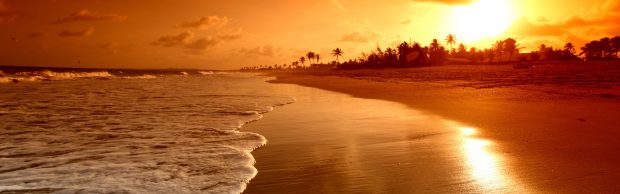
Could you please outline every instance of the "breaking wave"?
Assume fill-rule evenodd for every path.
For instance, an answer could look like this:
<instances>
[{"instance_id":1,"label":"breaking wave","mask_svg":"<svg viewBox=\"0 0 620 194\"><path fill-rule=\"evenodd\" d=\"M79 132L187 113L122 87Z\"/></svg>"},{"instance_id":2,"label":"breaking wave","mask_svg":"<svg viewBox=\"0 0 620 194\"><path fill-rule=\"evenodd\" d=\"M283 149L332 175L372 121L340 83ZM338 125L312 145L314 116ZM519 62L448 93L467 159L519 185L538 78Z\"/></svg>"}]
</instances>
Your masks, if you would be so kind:
<instances>
[{"instance_id":1,"label":"breaking wave","mask_svg":"<svg viewBox=\"0 0 620 194\"><path fill-rule=\"evenodd\" d=\"M100 79L104 80L117 79L153 79L164 76L173 76L171 75L179 76L179 75L183 76L200 75L204 76L219 75L230 75L230 73L209 71L184 71L162 70L133 70L115 71L109 70L91 71L87 71L83 69L69 71L65 70L60 71L52 70L35 70L15 71L9 72L0 70L0 83L25 82L54 81L84 79Z\"/></svg>"},{"instance_id":2,"label":"breaking wave","mask_svg":"<svg viewBox=\"0 0 620 194\"><path fill-rule=\"evenodd\" d=\"M233 76L181 76L177 73L173 76L150 79L118 79L111 81L91 78L110 77L139 77L149 72L119 73L111 70L82 73L39 72L19 75L24 77L45 76L57 79L72 79L76 81L61 81L38 84L7 84L0 88L0 115L0 189L0 193L27 193L31 192L48 193L240 193L257 173L251 152L268 141L260 134L237 130L247 123L261 119L263 113L271 111L273 107L294 102L294 98L274 94L262 78Z\"/></svg>"}]
</instances>

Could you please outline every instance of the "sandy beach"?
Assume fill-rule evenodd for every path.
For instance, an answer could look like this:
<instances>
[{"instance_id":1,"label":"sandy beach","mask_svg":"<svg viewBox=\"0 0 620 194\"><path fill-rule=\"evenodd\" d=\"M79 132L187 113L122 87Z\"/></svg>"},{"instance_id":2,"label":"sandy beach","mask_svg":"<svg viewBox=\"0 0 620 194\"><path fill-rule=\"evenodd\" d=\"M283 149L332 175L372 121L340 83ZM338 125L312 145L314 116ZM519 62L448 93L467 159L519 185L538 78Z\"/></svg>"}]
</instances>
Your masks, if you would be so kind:
<instances>
[{"instance_id":1,"label":"sandy beach","mask_svg":"<svg viewBox=\"0 0 620 194\"><path fill-rule=\"evenodd\" d=\"M620 113L618 68L607 65L578 66L540 65L532 70L515 70L506 66L449 66L408 69L388 69L270 74L278 78L272 83L291 83L350 95L355 97L336 102L304 100L266 115L264 119L243 129L263 133L269 141L266 146L254 152L257 162L258 175L249 185L247 193L368 192L372 193L409 192L482 192L511 193L534 192L557 193L614 193L619 191L620 169L616 164L620 161L617 151L620 147L618 126ZM414 112L420 116L442 121L402 121L419 127L403 129L382 123L382 119L366 119L358 126L373 126L390 130L372 131L371 135L385 135L387 142L414 142L420 145L400 149L399 153L376 151L364 146L354 150L348 149L351 145L365 145L365 142L349 143L345 140L368 131L368 127L347 127L353 130L336 132L326 129L344 129L332 123L345 121L336 119L317 122L312 115L328 118L341 118L333 115L335 111L323 110L313 113L309 111L324 107L343 106L356 100L374 99L383 101L362 103L380 107L393 106L387 110ZM476 153L464 151L468 146L462 140L468 132L464 129L472 130L471 137L488 143L483 157L475 157ZM344 158L357 153L375 153L365 157L373 158L376 163L365 161L364 167L342 164L345 159L329 161L334 158ZM471 162L493 167L493 173L476 173L475 168L467 165L468 157ZM443 133L439 136L406 136L414 139L399 141L403 134L417 132L424 134ZM305 133L310 130L315 132L300 139L292 139L286 134ZM447 121L458 123L456 127L434 126ZM345 176L341 173L362 171L361 176ZM339 165L346 166L347 170L324 169ZM326 159L321 167L309 161L320 161ZM386 106L386 101L398 103ZM424 137L422 143L414 137ZM288 117L287 122L277 121ZM394 168L384 168L392 163ZM317 98L310 95L306 99ZM423 146L431 146L426 151ZM404 163L411 165L397 166Z\"/></svg>"}]
</instances>

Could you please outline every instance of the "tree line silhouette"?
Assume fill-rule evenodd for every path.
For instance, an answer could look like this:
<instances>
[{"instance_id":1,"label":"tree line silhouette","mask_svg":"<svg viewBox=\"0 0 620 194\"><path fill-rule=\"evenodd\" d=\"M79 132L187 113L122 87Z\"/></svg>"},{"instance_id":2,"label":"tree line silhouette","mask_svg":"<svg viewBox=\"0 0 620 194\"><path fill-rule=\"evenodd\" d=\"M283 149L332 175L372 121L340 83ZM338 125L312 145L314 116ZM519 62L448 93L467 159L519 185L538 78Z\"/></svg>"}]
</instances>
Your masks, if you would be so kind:
<instances>
[{"instance_id":1,"label":"tree line silhouette","mask_svg":"<svg viewBox=\"0 0 620 194\"><path fill-rule=\"evenodd\" d=\"M479 49L475 47L467 47L463 42L454 47L457 42L457 37L450 33L445 39L445 43L450 46L449 50L444 47L438 39L433 39L428 46L424 46L417 42L403 42L393 47L383 49L378 46L373 50L362 53L357 59L350 59L341 63L340 58L345 54L341 48L334 48L330 54L336 59L328 63L320 63L321 55L311 51L289 64L265 66L265 65L245 67L241 70L287 70L310 69L351 69L374 68L401 68L440 65L448 63L463 64L511 64L516 62L533 61L584 61L617 60L620 49L620 36L606 37L589 42L580 48L581 52L577 53L574 43L568 42L561 48L554 48L541 44L537 50L527 53L519 53L523 48L518 43L516 39L512 38L496 41L490 48Z\"/></svg>"}]
</instances>

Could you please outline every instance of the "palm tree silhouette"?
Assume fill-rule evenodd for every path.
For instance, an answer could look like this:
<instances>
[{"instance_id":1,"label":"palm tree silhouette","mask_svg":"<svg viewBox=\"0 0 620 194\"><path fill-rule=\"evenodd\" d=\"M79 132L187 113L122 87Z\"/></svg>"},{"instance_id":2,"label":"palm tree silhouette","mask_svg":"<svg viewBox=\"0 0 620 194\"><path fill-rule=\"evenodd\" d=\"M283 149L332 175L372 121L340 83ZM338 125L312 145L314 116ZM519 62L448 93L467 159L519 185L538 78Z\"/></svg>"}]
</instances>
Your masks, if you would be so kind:
<instances>
[{"instance_id":1,"label":"palm tree silhouette","mask_svg":"<svg viewBox=\"0 0 620 194\"><path fill-rule=\"evenodd\" d=\"M453 48L453 46L456 42L456 36L452 34L449 34L446 38L446 44L450 45L451 47L451 53L454 49Z\"/></svg>"},{"instance_id":2,"label":"palm tree silhouette","mask_svg":"<svg viewBox=\"0 0 620 194\"><path fill-rule=\"evenodd\" d=\"M315 57L316 62L319 63L320 61L320 55L319 54L315 54L314 59Z\"/></svg>"},{"instance_id":3,"label":"palm tree silhouette","mask_svg":"<svg viewBox=\"0 0 620 194\"><path fill-rule=\"evenodd\" d=\"M618 57L618 52L620 52L620 36L616 36L610 39L613 50L614 56Z\"/></svg>"},{"instance_id":4,"label":"palm tree silhouette","mask_svg":"<svg viewBox=\"0 0 620 194\"><path fill-rule=\"evenodd\" d=\"M307 59L303 56L301 57L300 57L299 61L300 61L302 65L303 65L306 60Z\"/></svg>"},{"instance_id":5,"label":"palm tree silhouette","mask_svg":"<svg viewBox=\"0 0 620 194\"><path fill-rule=\"evenodd\" d=\"M339 56L340 58L343 54L343 51L339 48L335 48L337 49L332 50L332 56L336 57L337 63L339 63Z\"/></svg>"},{"instance_id":6,"label":"palm tree silhouette","mask_svg":"<svg viewBox=\"0 0 620 194\"><path fill-rule=\"evenodd\" d=\"M503 41L503 45L505 52L509 53L509 58L508 62L511 62L511 59L514 52L517 51L518 47L519 46L515 43L517 42L516 40L512 38L509 38Z\"/></svg>"},{"instance_id":7,"label":"palm tree silhouette","mask_svg":"<svg viewBox=\"0 0 620 194\"><path fill-rule=\"evenodd\" d=\"M498 62L501 62L502 58L502 56L504 49L504 42L500 40L498 40L493 46L492 48L499 54L499 58Z\"/></svg>"},{"instance_id":8,"label":"palm tree silhouette","mask_svg":"<svg viewBox=\"0 0 620 194\"><path fill-rule=\"evenodd\" d=\"M315 57L315 53L313 52L308 52L306 55L307 58L310 63L312 63L312 59L316 58Z\"/></svg>"},{"instance_id":9,"label":"palm tree silhouette","mask_svg":"<svg viewBox=\"0 0 620 194\"><path fill-rule=\"evenodd\" d=\"M440 45L437 39L433 39L430 46L431 51L435 51L439 50L440 46Z\"/></svg>"},{"instance_id":10,"label":"palm tree silhouette","mask_svg":"<svg viewBox=\"0 0 620 194\"><path fill-rule=\"evenodd\" d=\"M600 41L595 40L590 43L590 48L592 51L593 58L599 58L603 57L604 53L602 45Z\"/></svg>"},{"instance_id":11,"label":"palm tree silhouette","mask_svg":"<svg viewBox=\"0 0 620 194\"><path fill-rule=\"evenodd\" d=\"M612 49L613 51L611 44L611 39L607 37L600 39L600 48L604 57L611 58L612 54Z\"/></svg>"},{"instance_id":12,"label":"palm tree silhouette","mask_svg":"<svg viewBox=\"0 0 620 194\"><path fill-rule=\"evenodd\" d=\"M575 54L576 50L575 51L575 46L570 42L568 43L566 43L564 47L564 51L567 53Z\"/></svg>"}]
</instances>

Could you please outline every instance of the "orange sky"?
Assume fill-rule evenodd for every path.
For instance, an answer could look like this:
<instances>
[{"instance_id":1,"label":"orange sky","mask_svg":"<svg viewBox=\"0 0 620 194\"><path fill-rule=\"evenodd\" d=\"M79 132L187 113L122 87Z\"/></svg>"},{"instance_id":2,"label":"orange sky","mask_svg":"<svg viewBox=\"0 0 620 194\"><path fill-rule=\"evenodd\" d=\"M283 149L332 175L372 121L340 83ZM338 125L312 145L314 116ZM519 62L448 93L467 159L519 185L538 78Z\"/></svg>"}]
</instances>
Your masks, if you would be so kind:
<instances>
[{"instance_id":1,"label":"orange sky","mask_svg":"<svg viewBox=\"0 0 620 194\"><path fill-rule=\"evenodd\" d=\"M346 59L358 57L363 52L373 48L378 44L383 47L411 40L427 45L433 37L443 41L447 34L454 33L460 42L465 41L468 46L487 47L497 39L511 37L516 38L526 50L533 49L542 43L559 47L569 40L579 47L587 41L605 36L620 35L620 0L437 0L388 0L384 1L368 0L271 0L255 1L227 0L152 0L146 1L128 0L0 0L0 65L27 65L72 67L236 69L243 66L261 64L288 64L310 50L319 53L324 61L333 60L328 51L337 47L344 49Z\"/></svg>"}]
</instances>

